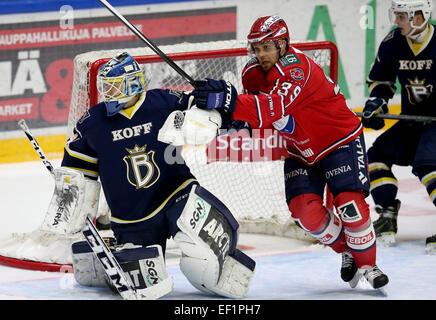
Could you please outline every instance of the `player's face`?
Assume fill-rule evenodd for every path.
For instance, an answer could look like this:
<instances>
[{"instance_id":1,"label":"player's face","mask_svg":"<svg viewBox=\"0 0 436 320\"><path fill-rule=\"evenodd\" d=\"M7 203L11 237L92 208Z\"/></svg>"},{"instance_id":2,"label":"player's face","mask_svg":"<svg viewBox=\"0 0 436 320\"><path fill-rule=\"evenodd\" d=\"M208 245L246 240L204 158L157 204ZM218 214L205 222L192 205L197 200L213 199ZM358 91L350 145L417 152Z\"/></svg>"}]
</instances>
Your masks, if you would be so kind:
<instances>
[{"instance_id":1,"label":"player's face","mask_svg":"<svg viewBox=\"0 0 436 320\"><path fill-rule=\"evenodd\" d=\"M403 35L409 35L413 28L414 28L411 23L408 17L408 14L403 12L396 12L395 15L395 24L400 28L402 36ZM421 26L424 22L424 18L423 18L422 14L419 13L414 15L413 21L413 25L416 26ZM425 25L423 28L413 31L415 32L411 35L416 34L421 32L425 29Z\"/></svg>"},{"instance_id":2,"label":"player's face","mask_svg":"<svg viewBox=\"0 0 436 320\"><path fill-rule=\"evenodd\" d=\"M109 100L115 97L117 97L122 93L122 89L123 85L122 81L115 81L111 82L108 82L104 83L104 94L107 100Z\"/></svg>"},{"instance_id":3,"label":"player's face","mask_svg":"<svg viewBox=\"0 0 436 320\"><path fill-rule=\"evenodd\" d=\"M401 34L404 35L404 36L409 34L412 29L408 16L408 14L404 12L396 12L395 15L395 23L401 31Z\"/></svg>"},{"instance_id":4,"label":"player's face","mask_svg":"<svg viewBox=\"0 0 436 320\"><path fill-rule=\"evenodd\" d=\"M278 60L280 56L279 51L276 47L273 41L266 41L268 42L257 43L253 44L253 49L255 54L259 61L261 66L265 72L268 72L274 65Z\"/></svg>"}]
</instances>

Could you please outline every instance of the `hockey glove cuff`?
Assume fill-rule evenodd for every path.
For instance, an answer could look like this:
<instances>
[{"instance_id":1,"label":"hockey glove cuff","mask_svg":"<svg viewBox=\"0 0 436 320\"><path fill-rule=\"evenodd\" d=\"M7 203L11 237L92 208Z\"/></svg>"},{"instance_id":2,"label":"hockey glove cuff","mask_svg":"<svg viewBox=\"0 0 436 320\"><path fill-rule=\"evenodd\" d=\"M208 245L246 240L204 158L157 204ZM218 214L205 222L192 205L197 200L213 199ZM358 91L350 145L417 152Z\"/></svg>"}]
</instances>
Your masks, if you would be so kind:
<instances>
[{"instance_id":1,"label":"hockey glove cuff","mask_svg":"<svg viewBox=\"0 0 436 320\"><path fill-rule=\"evenodd\" d=\"M191 95L194 96L194 103L198 108L203 109L218 109L222 108L227 112L233 112L236 106L237 92L236 88L228 81L220 80L214 80L208 78L205 80L196 81L195 88Z\"/></svg>"}]
</instances>

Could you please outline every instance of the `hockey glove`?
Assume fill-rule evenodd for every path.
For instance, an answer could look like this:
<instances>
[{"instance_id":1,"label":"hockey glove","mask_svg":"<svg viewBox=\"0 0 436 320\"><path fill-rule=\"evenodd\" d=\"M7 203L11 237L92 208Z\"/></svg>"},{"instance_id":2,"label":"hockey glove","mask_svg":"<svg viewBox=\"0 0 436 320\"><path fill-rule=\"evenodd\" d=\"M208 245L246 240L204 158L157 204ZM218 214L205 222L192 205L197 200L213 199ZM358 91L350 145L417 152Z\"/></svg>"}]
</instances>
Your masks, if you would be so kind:
<instances>
[{"instance_id":1,"label":"hockey glove","mask_svg":"<svg viewBox=\"0 0 436 320\"><path fill-rule=\"evenodd\" d=\"M237 91L233 85L229 81L219 80L215 80L207 78L206 80L202 80L196 81L195 88L191 95L194 96L194 103L198 108L203 109L218 109L222 108L227 112L234 112L236 105Z\"/></svg>"},{"instance_id":2,"label":"hockey glove","mask_svg":"<svg viewBox=\"0 0 436 320\"><path fill-rule=\"evenodd\" d=\"M387 103L383 98L375 97L370 97L366 102L365 106L363 110L363 114L362 123L364 127L369 128L376 130L383 128L385 123L384 119L375 117L376 114L383 114L388 112L388 108Z\"/></svg>"}]
</instances>

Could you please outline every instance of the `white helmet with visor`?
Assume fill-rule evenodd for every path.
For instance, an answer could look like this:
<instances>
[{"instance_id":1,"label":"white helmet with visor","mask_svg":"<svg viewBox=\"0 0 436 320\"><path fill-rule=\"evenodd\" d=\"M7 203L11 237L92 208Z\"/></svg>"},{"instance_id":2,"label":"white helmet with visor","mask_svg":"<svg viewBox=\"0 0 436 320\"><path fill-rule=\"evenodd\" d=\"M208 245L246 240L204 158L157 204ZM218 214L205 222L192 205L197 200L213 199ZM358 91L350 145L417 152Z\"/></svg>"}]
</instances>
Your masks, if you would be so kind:
<instances>
[{"instance_id":1,"label":"white helmet with visor","mask_svg":"<svg viewBox=\"0 0 436 320\"><path fill-rule=\"evenodd\" d=\"M426 23L430 20L432 13L433 5L432 0L392 0L391 6L389 10L389 17L392 24L395 24L396 18L396 14L401 13L406 13L409 20L413 29L419 29L425 26ZM424 20L424 22L420 25L415 25L413 19L415 14L421 10Z\"/></svg>"}]
</instances>

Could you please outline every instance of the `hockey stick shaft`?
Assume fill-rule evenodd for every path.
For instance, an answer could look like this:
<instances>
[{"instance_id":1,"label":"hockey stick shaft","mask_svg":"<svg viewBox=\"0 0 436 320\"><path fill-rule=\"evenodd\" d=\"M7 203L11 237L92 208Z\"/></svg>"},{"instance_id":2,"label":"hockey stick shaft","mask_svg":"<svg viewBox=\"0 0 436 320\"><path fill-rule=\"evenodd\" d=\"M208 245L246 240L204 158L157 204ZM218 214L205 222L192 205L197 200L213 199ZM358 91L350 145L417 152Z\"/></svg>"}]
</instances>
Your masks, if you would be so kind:
<instances>
[{"instance_id":1,"label":"hockey stick shaft","mask_svg":"<svg viewBox=\"0 0 436 320\"><path fill-rule=\"evenodd\" d=\"M407 120L425 122L431 122L436 121L436 117L425 116L413 115L391 114L387 113L385 114L376 114L375 117L379 118L388 119ZM356 116L363 117L363 112L355 112Z\"/></svg>"},{"instance_id":2,"label":"hockey stick shaft","mask_svg":"<svg viewBox=\"0 0 436 320\"><path fill-rule=\"evenodd\" d=\"M96 228L88 216L86 219L86 224L82 232L91 248L103 266L108 277L109 277L112 284L117 290L124 300L137 300L139 297L136 291L131 283L124 273L124 272L110 250L107 246Z\"/></svg>"},{"instance_id":3,"label":"hockey stick shaft","mask_svg":"<svg viewBox=\"0 0 436 320\"><path fill-rule=\"evenodd\" d=\"M54 175L54 169L50 162L45 155L45 154L28 127L24 119L22 119L18 121L18 123L19 127L23 130L35 150L45 166L52 175Z\"/></svg>"},{"instance_id":4,"label":"hockey stick shaft","mask_svg":"<svg viewBox=\"0 0 436 320\"><path fill-rule=\"evenodd\" d=\"M82 232L91 248L102 264L107 275L110 279L113 285L124 299L134 300L138 299L138 295L129 280L125 275L124 272L113 255L89 217L86 217L86 224ZM54 178L54 168L46 156L28 127L24 119L20 119L17 123L24 132L46 167Z\"/></svg>"},{"instance_id":5,"label":"hockey stick shaft","mask_svg":"<svg viewBox=\"0 0 436 320\"><path fill-rule=\"evenodd\" d=\"M139 30L133 25L122 15L106 0L97 0L101 3L115 16L122 22L136 35L151 49L160 57L172 68L178 73L194 87L195 80L182 69L171 59L164 53L151 41Z\"/></svg>"}]
</instances>

